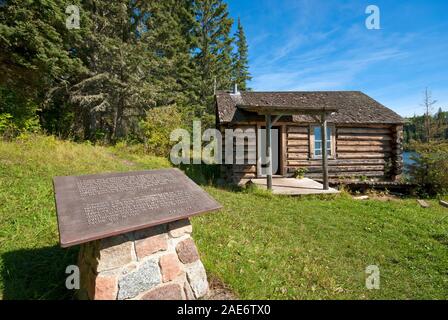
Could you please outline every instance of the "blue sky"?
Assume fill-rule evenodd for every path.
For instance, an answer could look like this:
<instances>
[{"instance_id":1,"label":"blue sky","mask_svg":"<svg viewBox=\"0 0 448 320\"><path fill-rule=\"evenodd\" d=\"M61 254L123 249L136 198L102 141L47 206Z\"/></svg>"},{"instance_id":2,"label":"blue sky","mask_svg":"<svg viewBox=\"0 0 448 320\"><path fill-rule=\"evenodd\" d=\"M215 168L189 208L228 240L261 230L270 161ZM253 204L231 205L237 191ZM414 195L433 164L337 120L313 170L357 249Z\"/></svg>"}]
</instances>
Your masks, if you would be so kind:
<instances>
[{"instance_id":1,"label":"blue sky","mask_svg":"<svg viewBox=\"0 0 448 320\"><path fill-rule=\"evenodd\" d=\"M250 60L250 69L253 79L249 86L254 90L264 91L319 90L360 90L404 116L423 113L422 96L425 87L430 87L434 99L438 100L435 111L440 107L448 112L448 0L429 1L417 0L372 1L354 0L349 1L335 0L227 0L232 18L240 17L248 37ZM365 12L367 5L376 5L380 8L381 18L381 30L368 30L365 26L365 21L368 16Z\"/></svg>"}]
</instances>

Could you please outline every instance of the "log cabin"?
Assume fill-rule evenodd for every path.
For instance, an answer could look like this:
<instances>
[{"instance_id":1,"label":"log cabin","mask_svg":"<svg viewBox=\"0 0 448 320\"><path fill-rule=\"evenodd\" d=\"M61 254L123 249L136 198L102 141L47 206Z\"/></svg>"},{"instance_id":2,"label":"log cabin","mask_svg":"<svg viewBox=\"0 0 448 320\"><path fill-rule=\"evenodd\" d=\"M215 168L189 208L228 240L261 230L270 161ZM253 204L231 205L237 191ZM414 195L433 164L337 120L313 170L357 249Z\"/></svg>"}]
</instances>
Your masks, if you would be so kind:
<instances>
[{"instance_id":1,"label":"log cabin","mask_svg":"<svg viewBox=\"0 0 448 320\"><path fill-rule=\"evenodd\" d=\"M271 177L291 177L299 170L305 173L305 177L324 181L324 187L329 182L348 181L397 181L402 173L403 118L393 111L360 91L281 92L239 92L236 87L233 91L218 91L215 96L216 118L216 126L224 138L226 129L255 130L255 138L243 137L245 151L256 150L256 163L248 161L246 152L243 164L235 161L221 166L222 176L228 183L243 184L252 178ZM262 159L267 155L279 165L272 166L271 172L267 171ZM276 134L264 135L265 128L272 128Z\"/></svg>"}]
</instances>

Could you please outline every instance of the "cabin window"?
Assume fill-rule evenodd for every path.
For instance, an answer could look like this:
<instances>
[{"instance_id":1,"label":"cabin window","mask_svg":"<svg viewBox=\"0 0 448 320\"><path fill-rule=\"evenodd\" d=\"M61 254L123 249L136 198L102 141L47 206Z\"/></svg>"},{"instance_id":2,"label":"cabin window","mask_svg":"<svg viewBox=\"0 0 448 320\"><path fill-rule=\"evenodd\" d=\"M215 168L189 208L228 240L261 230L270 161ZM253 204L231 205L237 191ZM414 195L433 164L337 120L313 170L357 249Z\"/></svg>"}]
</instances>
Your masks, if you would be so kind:
<instances>
[{"instance_id":1,"label":"cabin window","mask_svg":"<svg viewBox=\"0 0 448 320\"><path fill-rule=\"evenodd\" d=\"M312 129L312 142L313 152L312 154L314 158L321 158L322 156L322 133L321 126L313 126ZM327 132L326 143L327 153L328 157L334 157L334 150L332 140L333 142L333 128L331 127L327 127Z\"/></svg>"}]
</instances>

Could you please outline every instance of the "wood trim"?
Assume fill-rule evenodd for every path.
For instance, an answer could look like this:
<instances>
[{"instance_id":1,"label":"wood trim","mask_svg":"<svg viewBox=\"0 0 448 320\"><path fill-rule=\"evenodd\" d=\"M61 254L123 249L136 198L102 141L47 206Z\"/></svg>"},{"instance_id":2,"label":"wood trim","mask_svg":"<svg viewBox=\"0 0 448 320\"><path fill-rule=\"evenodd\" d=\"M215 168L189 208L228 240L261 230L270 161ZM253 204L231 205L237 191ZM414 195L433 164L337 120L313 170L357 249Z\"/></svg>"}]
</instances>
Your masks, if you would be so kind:
<instances>
[{"instance_id":1,"label":"wood trim","mask_svg":"<svg viewBox=\"0 0 448 320\"><path fill-rule=\"evenodd\" d=\"M280 173L283 176L285 176L287 172L286 165L287 167L287 138L286 125L282 125L280 126L281 130L281 143L280 150L281 148L280 155L281 159L280 166L281 164Z\"/></svg>"},{"instance_id":2,"label":"wood trim","mask_svg":"<svg viewBox=\"0 0 448 320\"><path fill-rule=\"evenodd\" d=\"M317 127L316 126L320 127L322 125L318 124L310 124L308 129L309 131L309 159L312 160L320 160L323 158L321 157L315 157L314 154L314 144L315 140L313 131L313 127ZM331 156L328 156L328 160L333 159L333 160L337 158L336 155L337 150L336 149L336 126L333 124L328 124L327 127L331 129Z\"/></svg>"}]
</instances>

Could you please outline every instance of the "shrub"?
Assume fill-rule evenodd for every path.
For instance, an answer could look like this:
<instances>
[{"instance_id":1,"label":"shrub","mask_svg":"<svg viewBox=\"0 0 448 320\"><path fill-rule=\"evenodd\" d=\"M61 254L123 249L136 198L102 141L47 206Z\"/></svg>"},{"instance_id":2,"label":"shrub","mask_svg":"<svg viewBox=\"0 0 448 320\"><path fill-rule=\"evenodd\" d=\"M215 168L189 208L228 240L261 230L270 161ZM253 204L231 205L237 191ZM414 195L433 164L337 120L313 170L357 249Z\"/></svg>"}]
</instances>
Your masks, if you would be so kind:
<instances>
[{"instance_id":1,"label":"shrub","mask_svg":"<svg viewBox=\"0 0 448 320\"><path fill-rule=\"evenodd\" d=\"M173 144L170 140L170 134L173 130L181 127L182 119L181 115L176 107L170 106L168 107L159 107L151 109L147 114L146 119L141 122L140 125L144 138L146 149L152 154L160 156L169 156L170 150Z\"/></svg>"},{"instance_id":2,"label":"shrub","mask_svg":"<svg viewBox=\"0 0 448 320\"><path fill-rule=\"evenodd\" d=\"M35 101L24 96L23 93L17 92L4 86L0 85L0 137L6 139L10 139L19 135L22 133L37 133L40 129L39 119L37 115L39 108Z\"/></svg>"},{"instance_id":3,"label":"shrub","mask_svg":"<svg viewBox=\"0 0 448 320\"><path fill-rule=\"evenodd\" d=\"M426 195L448 194L448 142L440 142L418 143L416 142L412 144L412 148L417 154L417 156L411 158L416 162L410 167L410 177L411 181L417 184L419 193Z\"/></svg>"},{"instance_id":4,"label":"shrub","mask_svg":"<svg viewBox=\"0 0 448 320\"><path fill-rule=\"evenodd\" d=\"M299 168L295 170L293 175L294 177L294 178L298 179L302 179L306 176L304 175L309 171L305 168Z\"/></svg>"},{"instance_id":5,"label":"shrub","mask_svg":"<svg viewBox=\"0 0 448 320\"><path fill-rule=\"evenodd\" d=\"M8 113L0 113L0 136L6 139L10 138L16 135L18 130L17 126L14 124L12 115Z\"/></svg>"}]
</instances>

